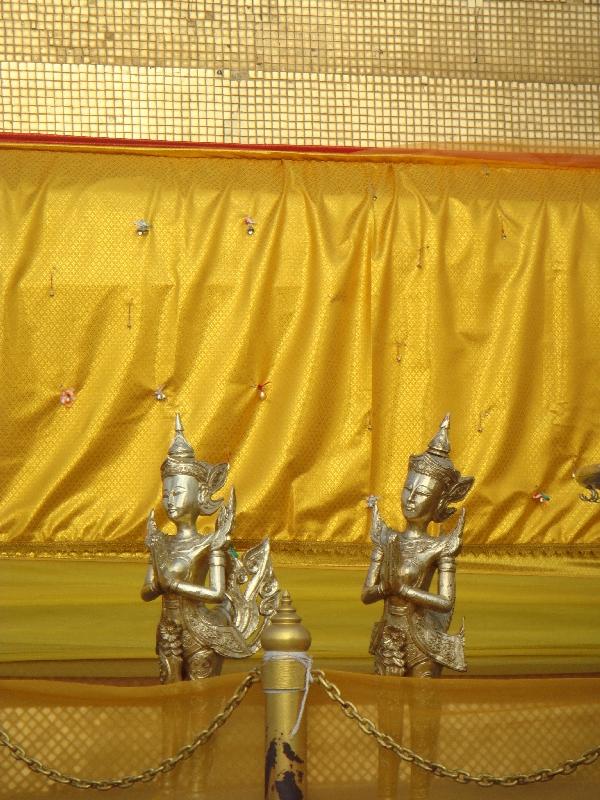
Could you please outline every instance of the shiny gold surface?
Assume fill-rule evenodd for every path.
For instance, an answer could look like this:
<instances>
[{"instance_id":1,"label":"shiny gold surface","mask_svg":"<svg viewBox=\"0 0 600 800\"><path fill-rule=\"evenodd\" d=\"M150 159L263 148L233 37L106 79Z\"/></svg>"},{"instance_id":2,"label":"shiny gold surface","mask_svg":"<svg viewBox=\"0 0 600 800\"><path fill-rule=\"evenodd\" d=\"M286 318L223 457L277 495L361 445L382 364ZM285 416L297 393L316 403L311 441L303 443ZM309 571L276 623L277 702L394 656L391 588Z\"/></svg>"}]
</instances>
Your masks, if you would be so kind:
<instances>
[{"instance_id":1,"label":"shiny gold surface","mask_svg":"<svg viewBox=\"0 0 600 800\"><path fill-rule=\"evenodd\" d=\"M401 532L389 528L379 514L376 496L370 496L366 502L372 508L371 537L374 545L369 568L363 587L362 600L367 604L384 600L383 616L373 627L369 651L374 657L374 666L376 674L426 678L438 676L444 666L461 672L466 671L463 625L457 634L448 633L454 609L456 592L455 582L456 558L461 549L465 512L463 508L453 531L433 537L427 531L432 522L442 523L457 511L451 504L463 499L472 487L474 478L461 476L449 458L450 450L449 434L450 418L448 413L424 453L410 456L408 472L401 495L401 506L406 526ZM432 693L424 683L417 693L420 699L410 720L411 742L416 752L436 741L439 731L439 720L435 714L423 715L422 708L432 706ZM386 747L379 752L378 800L391 800L397 796L398 772L397 749ZM429 795L430 777L413 759L411 773L410 800L425 800ZM403 721L386 705L379 707L379 716L393 741L401 741L403 734ZM431 591L431 583L437 572L437 592Z\"/></svg>"},{"instance_id":2,"label":"shiny gold surface","mask_svg":"<svg viewBox=\"0 0 600 800\"><path fill-rule=\"evenodd\" d=\"M162 595L162 612L157 631L156 650L159 657L161 683L170 683L185 679L194 680L220 674L224 657L243 658L252 655L260 647L260 636L267 619L274 613L278 597L278 586L271 567L268 538L240 558L233 548L231 536L235 520L235 494L232 488L227 505L212 496L225 484L229 467L225 464L212 465L195 459L194 450L185 438L180 416L176 414L175 437L161 468L163 483L163 502L168 518L176 525L176 534L170 537L157 529L153 510L149 515L146 541L150 559L141 595L143 600L150 601ZM197 532L196 522L199 515L209 516L218 510L214 534L202 535Z\"/></svg>"},{"instance_id":3,"label":"shiny gold surface","mask_svg":"<svg viewBox=\"0 0 600 800\"><path fill-rule=\"evenodd\" d=\"M265 762L265 800L278 800L282 797L302 798L307 792L307 727L304 707L308 690L310 663L305 654L311 644L311 636L293 607L289 593L283 591L278 609L262 634L262 645L265 652L261 673L266 702Z\"/></svg>"},{"instance_id":4,"label":"shiny gold surface","mask_svg":"<svg viewBox=\"0 0 600 800\"><path fill-rule=\"evenodd\" d=\"M596 297L600 243L598 173L591 169L530 169L482 164L340 160L166 152L162 155L0 150L0 247L7 290L2 297L0 338L8 383L0 407L3 442L0 459L3 487L0 551L6 555L84 557L142 555L147 509L158 504L158 471L170 442L173 416L180 409L200 456L212 464L230 462L243 507L235 539L244 550L269 535L274 550L296 565L367 564L369 555L367 519L360 510L366 496L377 491L381 513L395 529L402 523L397 501L405 471L405 454L431 431L448 408L461 423L453 440L466 472L478 476L478 490L470 501L463 554L493 566L546 569L541 557L570 558L588 566L600 553L593 507L579 501L571 479L575 455L582 464L597 460L597 436L589 421L600 418L600 378L582 341L600 337ZM61 387L75 387L78 398L69 409L59 403ZM142 216L152 222L151 232L138 238L132 222ZM553 497L543 508L530 499L536 485ZM249 238L243 219L249 213L258 225ZM267 398L261 401L255 387L268 379ZM502 239L498 213L500 201L508 238ZM167 401L158 402L153 392L164 384ZM157 507L157 525L164 528L165 514ZM126 327L132 297L132 328ZM49 296L52 264L54 296Z\"/></svg>"},{"instance_id":5,"label":"shiny gold surface","mask_svg":"<svg viewBox=\"0 0 600 800\"><path fill-rule=\"evenodd\" d=\"M412 147L599 152L599 8L596 0L510 0L475 0L447 2L440 0L322 0L317 4L300 0L256 1L249 5L233 0L210 0L194 5L182 0L116 3L13 0L3 3L0 54L2 63L0 105L2 131L159 140L366 147Z\"/></svg>"},{"instance_id":6,"label":"shiny gold surface","mask_svg":"<svg viewBox=\"0 0 600 800\"><path fill-rule=\"evenodd\" d=\"M574 475L577 481L589 491L589 495L581 494L579 498L586 502L600 503L600 463L583 466Z\"/></svg>"},{"instance_id":7,"label":"shiny gold surface","mask_svg":"<svg viewBox=\"0 0 600 800\"><path fill-rule=\"evenodd\" d=\"M465 514L464 508L452 532L433 537L428 532L429 523L446 521L457 510L450 504L463 500L475 480L471 477L462 477L449 459L450 445L448 435L451 416L447 414L425 452L409 458L409 469L401 497L401 506L407 527L401 532L389 528L379 514L376 497L370 496L368 503L372 510L371 535L374 545L369 569L363 586L362 601L367 604L384 600L384 610L381 620L374 625L369 651L375 658L375 672L382 675L409 675L431 677L440 673L443 666L465 672L463 628L455 635L447 634L455 604L455 560L461 548ZM432 592L430 587L436 572L438 577L438 591Z\"/></svg>"}]
</instances>

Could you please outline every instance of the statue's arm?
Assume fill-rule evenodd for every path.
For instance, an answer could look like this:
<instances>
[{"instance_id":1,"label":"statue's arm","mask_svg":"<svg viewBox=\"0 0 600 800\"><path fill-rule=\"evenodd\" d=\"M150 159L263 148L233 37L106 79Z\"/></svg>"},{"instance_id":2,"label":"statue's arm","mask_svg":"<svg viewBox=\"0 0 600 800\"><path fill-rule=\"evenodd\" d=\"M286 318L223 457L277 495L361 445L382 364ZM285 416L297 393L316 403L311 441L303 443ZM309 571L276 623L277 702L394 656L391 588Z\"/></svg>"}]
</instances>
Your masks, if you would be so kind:
<instances>
[{"instance_id":1,"label":"statue's arm","mask_svg":"<svg viewBox=\"0 0 600 800\"><path fill-rule=\"evenodd\" d=\"M191 583L170 578L168 582L168 590L189 599L216 603L221 602L225 599L226 581L226 555L223 549L217 549L211 551L209 555L209 585L205 587Z\"/></svg>"},{"instance_id":2,"label":"statue's arm","mask_svg":"<svg viewBox=\"0 0 600 800\"><path fill-rule=\"evenodd\" d=\"M370 604L375 602L384 598L384 591L382 583L380 579L381 565L383 558L383 550L380 545L374 545L372 553L369 568L364 583L361 595L362 602L366 604Z\"/></svg>"},{"instance_id":3,"label":"statue's arm","mask_svg":"<svg viewBox=\"0 0 600 800\"><path fill-rule=\"evenodd\" d=\"M141 596L144 601L149 601L153 600L161 594L161 589L157 581L152 558L150 558L144 582L141 591Z\"/></svg>"},{"instance_id":4,"label":"statue's arm","mask_svg":"<svg viewBox=\"0 0 600 800\"><path fill-rule=\"evenodd\" d=\"M404 585L400 587L398 594L406 600L433 610L443 612L449 612L453 609L455 597L455 564L453 556L443 556L438 563L439 576L438 583L438 594L425 591L412 587Z\"/></svg>"}]
</instances>

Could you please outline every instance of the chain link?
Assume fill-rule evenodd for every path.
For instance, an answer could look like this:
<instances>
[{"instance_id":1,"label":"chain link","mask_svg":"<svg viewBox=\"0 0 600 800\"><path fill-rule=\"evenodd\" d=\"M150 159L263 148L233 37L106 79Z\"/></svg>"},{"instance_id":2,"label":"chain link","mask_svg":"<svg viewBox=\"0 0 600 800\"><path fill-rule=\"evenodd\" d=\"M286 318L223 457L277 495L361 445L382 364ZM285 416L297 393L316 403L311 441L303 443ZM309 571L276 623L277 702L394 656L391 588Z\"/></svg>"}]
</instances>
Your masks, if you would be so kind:
<instances>
[{"instance_id":1,"label":"chain link","mask_svg":"<svg viewBox=\"0 0 600 800\"><path fill-rule=\"evenodd\" d=\"M416 766L423 770L439 777L448 778L462 784L473 783L483 787L496 786L511 787L546 782L560 775L571 775L581 766L593 764L600 756L600 745L585 752L579 758L567 760L553 769L546 768L527 774L517 774L498 776L487 774L473 774L465 770L452 769L423 757L406 747L402 746L389 736L378 730L372 720L360 714L356 706L351 702L342 698L339 688L327 679L321 670L312 670L313 682L320 684L330 699L339 705L346 716L355 721L364 733L374 738L380 746L395 753L399 758Z\"/></svg>"},{"instance_id":2,"label":"chain link","mask_svg":"<svg viewBox=\"0 0 600 800\"><path fill-rule=\"evenodd\" d=\"M147 783L172 770L182 762L190 758L199 747L207 742L214 734L229 718L233 712L241 703L252 685L260 680L260 670L256 668L246 675L222 710L217 714L206 728L199 732L191 742L185 745L174 755L160 762L156 767L146 769L139 773L119 778L96 780L75 777L46 766L40 761L28 755L22 747L12 741L6 730L0 727L0 747L5 747L16 760L24 764L32 771L41 775L51 781L62 784L66 784L79 789L93 789L104 791L120 788L128 788L138 783Z\"/></svg>"}]
</instances>

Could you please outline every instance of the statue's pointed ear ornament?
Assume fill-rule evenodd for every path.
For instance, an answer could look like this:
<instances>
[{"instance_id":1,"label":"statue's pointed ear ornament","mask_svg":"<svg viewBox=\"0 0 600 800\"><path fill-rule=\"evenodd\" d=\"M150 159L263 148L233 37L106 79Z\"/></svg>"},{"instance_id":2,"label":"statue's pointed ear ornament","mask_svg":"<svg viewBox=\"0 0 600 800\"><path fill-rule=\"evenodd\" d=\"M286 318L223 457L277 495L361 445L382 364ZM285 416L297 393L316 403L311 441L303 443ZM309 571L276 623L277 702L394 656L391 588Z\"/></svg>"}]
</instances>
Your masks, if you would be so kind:
<instances>
[{"instance_id":1,"label":"statue's pointed ear ornament","mask_svg":"<svg viewBox=\"0 0 600 800\"><path fill-rule=\"evenodd\" d=\"M177 413L175 419L175 435L168 452L167 457L161 467L161 474L162 478L179 475L189 475L198 481L201 498L200 511L202 515L210 515L217 511L223 503L223 498L212 499L212 495L223 487L227 479L229 469L229 465L225 463L215 465L202 461L196 460L194 449L185 437L181 416Z\"/></svg>"}]
</instances>

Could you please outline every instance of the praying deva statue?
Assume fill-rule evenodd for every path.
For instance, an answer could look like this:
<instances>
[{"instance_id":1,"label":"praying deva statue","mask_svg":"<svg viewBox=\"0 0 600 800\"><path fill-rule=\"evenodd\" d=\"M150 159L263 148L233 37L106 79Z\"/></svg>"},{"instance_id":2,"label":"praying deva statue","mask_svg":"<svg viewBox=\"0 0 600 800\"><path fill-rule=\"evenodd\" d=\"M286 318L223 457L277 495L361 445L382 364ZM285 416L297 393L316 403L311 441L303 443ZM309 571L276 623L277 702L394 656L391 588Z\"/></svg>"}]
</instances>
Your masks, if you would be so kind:
<instances>
[{"instance_id":1,"label":"praying deva statue","mask_svg":"<svg viewBox=\"0 0 600 800\"><path fill-rule=\"evenodd\" d=\"M163 503L168 517L176 526L176 535L167 535L156 528L153 511L149 514L146 542L150 555L149 564L141 594L146 602L162 595L162 611L157 630L156 651L160 661L160 679L162 683L198 679L220 674L224 657L244 658L259 650L262 629L277 607L279 597L278 584L273 574L268 539L249 550L240 559L230 543L235 517L235 494L232 488L228 504L211 496L225 484L229 469L229 464L212 465L195 459L194 450L185 438L180 417L177 413L174 439L161 469L163 484ZM219 510L214 532L206 535L197 532L196 517L210 515Z\"/></svg>"},{"instance_id":2,"label":"praying deva statue","mask_svg":"<svg viewBox=\"0 0 600 800\"><path fill-rule=\"evenodd\" d=\"M455 511L450 505L464 498L473 485L474 477L461 477L449 458L450 446L448 438L449 418L447 414L425 453L409 457L409 469L401 497L401 505L407 528L401 532L389 528L379 515L376 497L369 497L368 504L372 509L371 536L374 545L369 568L362 592L362 600L366 605L383 599L384 607L381 619L374 625L369 651L375 658L375 673L383 675L400 675L430 677L439 675L443 666L459 671L465 671L463 628L455 635L447 634L455 603L455 559L460 550L465 513L463 508L452 532L434 537L426 533L429 523L446 521ZM436 570L438 574L438 591L433 593L430 588Z\"/></svg>"}]
</instances>

